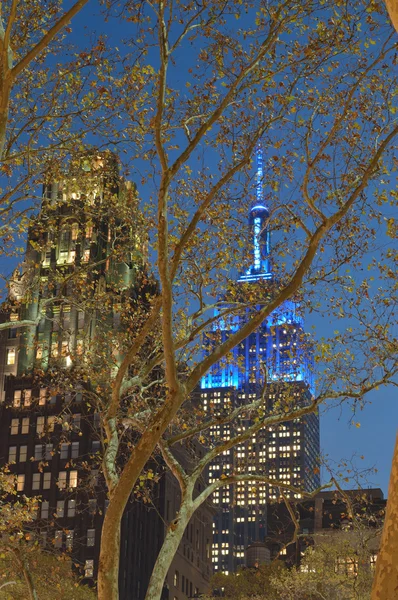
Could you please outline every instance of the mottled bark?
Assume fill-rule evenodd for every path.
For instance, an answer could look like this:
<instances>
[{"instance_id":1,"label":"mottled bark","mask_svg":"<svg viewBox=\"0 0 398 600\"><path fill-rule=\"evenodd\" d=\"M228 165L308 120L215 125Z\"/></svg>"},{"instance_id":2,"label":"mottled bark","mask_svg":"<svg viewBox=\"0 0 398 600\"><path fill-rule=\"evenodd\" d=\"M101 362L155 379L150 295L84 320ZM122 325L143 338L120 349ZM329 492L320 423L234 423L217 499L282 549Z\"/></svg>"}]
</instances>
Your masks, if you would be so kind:
<instances>
[{"instance_id":1,"label":"mottled bark","mask_svg":"<svg viewBox=\"0 0 398 600\"><path fill-rule=\"evenodd\" d=\"M177 551L185 530L194 511L193 501L186 501L182 503L179 513L176 518L169 526L161 549L154 567L145 598L145 600L160 600L164 583L172 562Z\"/></svg>"},{"instance_id":2,"label":"mottled bark","mask_svg":"<svg viewBox=\"0 0 398 600\"><path fill-rule=\"evenodd\" d=\"M391 21L397 32L398 32L398 0L385 0L385 2Z\"/></svg>"},{"instance_id":3,"label":"mottled bark","mask_svg":"<svg viewBox=\"0 0 398 600\"><path fill-rule=\"evenodd\" d=\"M182 402L183 396L176 395L168 397L163 407L154 417L152 422L142 436L122 471L119 480L112 490L109 506L105 516L101 537L101 544L98 577L98 600L118 600L118 579L120 544L120 530L121 522L126 505L135 484L145 465L154 451L159 439L162 435L175 415Z\"/></svg>"},{"instance_id":4,"label":"mottled bark","mask_svg":"<svg viewBox=\"0 0 398 600\"><path fill-rule=\"evenodd\" d=\"M377 559L375 577L372 590L371 600L396 600L398 597L398 435L397 435L390 478L387 509L383 530L380 549Z\"/></svg>"}]
</instances>

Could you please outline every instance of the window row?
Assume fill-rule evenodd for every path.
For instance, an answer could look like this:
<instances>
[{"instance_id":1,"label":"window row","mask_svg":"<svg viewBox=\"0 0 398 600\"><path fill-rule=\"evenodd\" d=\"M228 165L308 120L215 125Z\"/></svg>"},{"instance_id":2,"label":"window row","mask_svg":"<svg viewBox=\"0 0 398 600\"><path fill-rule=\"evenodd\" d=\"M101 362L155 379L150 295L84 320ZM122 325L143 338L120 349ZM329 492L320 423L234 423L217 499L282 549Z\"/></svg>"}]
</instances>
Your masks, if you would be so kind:
<instances>
[{"instance_id":1,"label":"window row","mask_svg":"<svg viewBox=\"0 0 398 600\"><path fill-rule=\"evenodd\" d=\"M54 431L55 424L61 419L55 416L38 416L36 419L36 433L40 435ZM26 417L21 419L15 418L11 420L11 435L25 434L29 433L30 423L30 417ZM62 431L79 430L81 426L81 414L76 413L72 415L64 415L62 418Z\"/></svg>"},{"instance_id":2,"label":"window row","mask_svg":"<svg viewBox=\"0 0 398 600\"><path fill-rule=\"evenodd\" d=\"M40 461L43 460L47 461L51 460L54 455L59 450L54 450L54 444L39 444L34 446L34 453L30 460ZM77 459L80 455L80 442L73 442L71 443L61 443L59 448L60 460ZM9 446L8 461L9 463L26 462L28 445L20 445L18 450L17 446ZM100 450L100 442L95 440L91 442L91 452L95 453Z\"/></svg>"},{"instance_id":3,"label":"window row","mask_svg":"<svg viewBox=\"0 0 398 600\"><path fill-rule=\"evenodd\" d=\"M60 490L76 488L78 481L78 473L76 469L71 471L60 471L58 475L58 480L56 484ZM52 473L48 472L43 473L34 473L32 476L32 490L36 491L41 489L45 490L51 488ZM17 491L21 491L25 490L26 478L25 474L17 474Z\"/></svg>"},{"instance_id":4,"label":"window row","mask_svg":"<svg viewBox=\"0 0 398 600\"><path fill-rule=\"evenodd\" d=\"M13 397L13 405L15 408L24 407L30 407L34 401L40 406L44 406L47 404L55 404L57 399L57 394L55 391L44 388L40 388L38 397L32 397L32 389L15 390ZM69 392L64 395L65 402L69 402L73 400L76 402L81 402L82 398L82 391L79 387L74 393Z\"/></svg>"}]
</instances>

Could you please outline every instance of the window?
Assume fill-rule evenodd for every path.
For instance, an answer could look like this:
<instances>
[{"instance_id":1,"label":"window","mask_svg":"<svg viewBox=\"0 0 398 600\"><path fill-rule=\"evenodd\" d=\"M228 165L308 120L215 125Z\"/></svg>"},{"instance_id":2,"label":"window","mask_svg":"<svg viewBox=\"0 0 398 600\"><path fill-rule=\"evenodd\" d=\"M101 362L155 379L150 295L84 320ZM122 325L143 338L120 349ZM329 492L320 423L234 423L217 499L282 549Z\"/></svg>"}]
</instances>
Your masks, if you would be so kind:
<instances>
[{"instance_id":1,"label":"window","mask_svg":"<svg viewBox=\"0 0 398 600\"><path fill-rule=\"evenodd\" d=\"M63 460L68 459L68 455L69 445L70 444L64 443L61 444L60 454L60 458Z\"/></svg>"},{"instance_id":2,"label":"window","mask_svg":"<svg viewBox=\"0 0 398 600\"><path fill-rule=\"evenodd\" d=\"M24 406L26 407L31 406L32 392L32 390L31 389L28 389L24 390Z\"/></svg>"},{"instance_id":3,"label":"window","mask_svg":"<svg viewBox=\"0 0 398 600\"><path fill-rule=\"evenodd\" d=\"M77 413L75 414L74 414L72 418L73 420L73 427L76 429L80 429L81 421L81 414Z\"/></svg>"},{"instance_id":4,"label":"window","mask_svg":"<svg viewBox=\"0 0 398 600\"><path fill-rule=\"evenodd\" d=\"M36 427L36 433L40 435L41 434L45 431L44 430L45 417L41 416L39 416L38 418L37 416Z\"/></svg>"},{"instance_id":5,"label":"window","mask_svg":"<svg viewBox=\"0 0 398 600\"><path fill-rule=\"evenodd\" d=\"M71 447L71 458L77 458L79 455L79 442L72 442Z\"/></svg>"},{"instance_id":6,"label":"window","mask_svg":"<svg viewBox=\"0 0 398 600\"><path fill-rule=\"evenodd\" d=\"M92 469L90 474L90 478L89 485L92 487L96 487L94 486L98 485L98 473L99 473L98 469Z\"/></svg>"},{"instance_id":7,"label":"window","mask_svg":"<svg viewBox=\"0 0 398 600\"><path fill-rule=\"evenodd\" d=\"M8 348L7 351L7 356L6 361L7 359L7 365L13 365L15 364L16 354L16 349L14 348Z\"/></svg>"},{"instance_id":8,"label":"window","mask_svg":"<svg viewBox=\"0 0 398 600\"><path fill-rule=\"evenodd\" d=\"M64 489L66 488L67 478L67 472L65 471L61 471L60 473L59 471L58 482L57 484L59 489Z\"/></svg>"},{"instance_id":9,"label":"window","mask_svg":"<svg viewBox=\"0 0 398 600\"><path fill-rule=\"evenodd\" d=\"M47 472L46 471L43 475L43 489L50 489L51 485L51 473Z\"/></svg>"},{"instance_id":10,"label":"window","mask_svg":"<svg viewBox=\"0 0 398 600\"><path fill-rule=\"evenodd\" d=\"M19 455L19 462L25 462L27 458L27 447L26 445L22 445L20 446Z\"/></svg>"},{"instance_id":11,"label":"window","mask_svg":"<svg viewBox=\"0 0 398 600\"><path fill-rule=\"evenodd\" d=\"M29 422L29 417L25 418L23 418L22 421L21 433L24 434L28 434L29 432L29 426L30 420Z\"/></svg>"},{"instance_id":12,"label":"window","mask_svg":"<svg viewBox=\"0 0 398 600\"><path fill-rule=\"evenodd\" d=\"M55 420L55 416L49 416L47 419L47 425L49 433L54 431Z\"/></svg>"},{"instance_id":13,"label":"window","mask_svg":"<svg viewBox=\"0 0 398 600\"><path fill-rule=\"evenodd\" d=\"M74 531L72 530L70 530L66 532L66 549L67 551L71 551L73 548L73 541Z\"/></svg>"},{"instance_id":14,"label":"window","mask_svg":"<svg viewBox=\"0 0 398 600\"><path fill-rule=\"evenodd\" d=\"M41 444L39 445L35 445L34 456L34 460L42 460L43 454L43 448Z\"/></svg>"},{"instance_id":15,"label":"window","mask_svg":"<svg viewBox=\"0 0 398 600\"><path fill-rule=\"evenodd\" d=\"M93 547L95 544L95 529L88 529L87 532L87 546L89 547Z\"/></svg>"},{"instance_id":16,"label":"window","mask_svg":"<svg viewBox=\"0 0 398 600\"><path fill-rule=\"evenodd\" d=\"M177 587L179 586L179 572L177 571L175 571L174 576L174 586Z\"/></svg>"},{"instance_id":17,"label":"window","mask_svg":"<svg viewBox=\"0 0 398 600\"><path fill-rule=\"evenodd\" d=\"M47 501L43 501L41 505L41 518L43 519L47 519L49 515L49 502Z\"/></svg>"},{"instance_id":18,"label":"window","mask_svg":"<svg viewBox=\"0 0 398 600\"><path fill-rule=\"evenodd\" d=\"M40 489L40 484L41 474L39 473L34 473L32 477L32 490L36 490Z\"/></svg>"},{"instance_id":19,"label":"window","mask_svg":"<svg viewBox=\"0 0 398 600\"><path fill-rule=\"evenodd\" d=\"M13 406L16 407L20 407L21 405L21 390L16 390L14 391Z\"/></svg>"},{"instance_id":20,"label":"window","mask_svg":"<svg viewBox=\"0 0 398 600\"><path fill-rule=\"evenodd\" d=\"M17 336L17 328L10 328L8 331L8 338L11 339L15 339ZM10 316L10 321L13 322L17 321L19 320L19 316L18 313L11 313Z\"/></svg>"},{"instance_id":21,"label":"window","mask_svg":"<svg viewBox=\"0 0 398 600\"><path fill-rule=\"evenodd\" d=\"M74 517L76 513L76 500L71 499L68 502L67 516L70 517Z\"/></svg>"},{"instance_id":22,"label":"window","mask_svg":"<svg viewBox=\"0 0 398 600\"><path fill-rule=\"evenodd\" d=\"M91 449L93 453L99 452L100 450L100 441L92 441L92 447Z\"/></svg>"},{"instance_id":23,"label":"window","mask_svg":"<svg viewBox=\"0 0 398 600\"><path fill-rule=\"evenodd\" d=\"M45 447L44 459L47 461L48 461L52 459L53 451L53 444L46 444Z\"/></svg>"},{"instance_id":24,"label":"window","mask_svg":"<svg viewBox=\"0 0 398 600\"><path fill-rule=\"evenodd\" d=\"M62 548L62 530L58 530L55 532L54 541L54 546L59 549Z\"/></svg>"},{"instance_id":25,"label":"window","mask_svg":"<svg viewBox=\"0 0 398 600\"><path fill-rule=\"evenodd\" d=\"M8 457L8 461L9 463L14 462L16 462L17 447L15 446L10 446L9 449Z\"/></svg>"},{"instance_id":26,"label":"window","mask_svg":"<svg viewBox=\"0 0 398 600\"><path fill-rule=\"evenodd\" d=\"M25 475L23 474L18 474L17 477L17 491L22 491L24 490L25 480Z\"/></svg>"},{"instance_id":27,"label":"window","mask_svg":"<svg viewBox=\"0 0 398 600\"><path fill-rule=\"evenodd\" d=\"M85 574L83 575L87 578L92 578L94 575L94 560L90 559L88 560L87 561L86 559L84 568Z\"/></svg>"},{"instance_id":28,"label":"window","mask_svg":"<svg viewBox=\"0 0 398 600\"><path fill-rule=\"evenodd\" d=\"M19 419L12 419L11 422L11 435L17 435L19 432Z\"/></svg>"},{"instance_id":29,"label":"window","mask_svg":"<svg viewBox=\"0 0 398 600\"><path fill-rule=\"evenodd\" d=\"M92 515L96 513L96 509L97 503L96 499L89 499L88 503L89 513Z\"/></svg>"},{"instance_id":30,"label":"window","mask_svg":"<svg viewBox=\"0 0 398 600\"><path fill-rule=\"evenodd\" d=\"M77 486L77 471L75 470L71 471L70 472L69 487L74 488L78 487Z\"/></svg>"},{"instance_id":31,"label":"window","mask_svg":"<svg viewBox=\"0 0 398 600\"><path fill-rule=\"evenodd\" d=\"M58 518L62 518L64 517L65 507L65 502L62 500L58 501L57 500L56 511L56 517Z\"/></svg>"},{"instance_id":32,"label":"window","mask_svg":"<svg viewBox=\"0 0 398 600\"><path fill-rule=\"evenodd\" d=\"M39 394L39 405L42 406L46 404L47 394L47 389L45 388L41 388Z\"/></svg>"}]
</instances>

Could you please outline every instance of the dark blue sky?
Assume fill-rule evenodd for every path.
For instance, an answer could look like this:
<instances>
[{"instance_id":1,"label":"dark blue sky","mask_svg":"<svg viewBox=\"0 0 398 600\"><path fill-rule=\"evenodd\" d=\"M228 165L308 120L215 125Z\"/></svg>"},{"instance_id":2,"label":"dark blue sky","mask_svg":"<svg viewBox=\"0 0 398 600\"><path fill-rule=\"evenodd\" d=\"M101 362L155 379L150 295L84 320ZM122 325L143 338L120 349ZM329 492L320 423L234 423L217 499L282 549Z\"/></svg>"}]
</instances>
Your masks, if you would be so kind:
<instances>
[{"instance_id":1,"label":"dark blue sky","mask_svg":"<svg viewBox=\"0 0 398 600\"><path fill-rule=\"evenodd\" d=\"M355 455L358 468L376 467L378 472L370 475L363 486L381 487L387 496L390 466L397 428L398 418L398 406L395 388L385 388L374 392L369 397L369 402L365 407L354 419L362 425L358 428L350 425L352 413L349 407L341 410L337 408L326 411L321 418L321 445L322 451L334 464L343 459L350 459ZM110 19L106 24L100 13L98 4L96 0L91 0L73 22L71 37L76 44L87 45L93 33L106 33L113 44L117 45L121 37L126 31L126 25L122 26L116 20ZM306 329L310 331L311 325L316 325L316 336L327 335L329 331L334 329L333 324L329 322L328 318L317 316L316 320L312 315L306 319ZM2 273L12 270L3 264ZM89 36L85 42L84 36ZM359 458L364 455L364 459Z\"/></svg>"}]
</instances>

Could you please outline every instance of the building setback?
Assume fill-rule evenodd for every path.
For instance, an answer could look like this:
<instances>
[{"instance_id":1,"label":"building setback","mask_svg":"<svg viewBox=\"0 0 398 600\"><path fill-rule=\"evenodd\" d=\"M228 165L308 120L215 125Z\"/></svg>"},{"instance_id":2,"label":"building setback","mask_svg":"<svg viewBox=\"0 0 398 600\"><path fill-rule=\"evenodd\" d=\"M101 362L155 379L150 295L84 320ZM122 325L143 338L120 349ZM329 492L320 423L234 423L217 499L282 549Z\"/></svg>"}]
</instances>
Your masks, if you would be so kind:
<instances>
[{"instance_id":1,"label":"building setback","mask_svg":"<svg viewBox=\"0 0 398 600\"><path fill-rule=\"evenodd\" d=\"M130 214L136 209L134 188L119 178L117 160L110 152L87 152L74 161L61 183L45 185L41 211L28 235L27 251L21 272L15 271L9 284L9 299L3 307L2 321L30 320L33 325L0 331L0 465L8 464L18 479L18 490L28 496L42 496L36 526L42 543L59 551L69 551L85 582L94 582L97 572L102 523L107 507L106 487L101 472L102 436L100 422L100 407L95 400L93 382L87 377L89 361L94 373L101 373L104 364L119 361L120 357L109 349L108 339L120 330L120 305L127 302L134 310L134 304L153 292L156 286L146 274L145 245L134 228L122 226L123 210ZM168 525L174 519L177 509L174 480L157 456L148 467L156 470L160 480L152 487L150 503L133 494L126 508L122 526L120 566L120 599L144 600L148 582ZM205 505L192 519L167 577L163 595L164 600L184 600L207 590L211 573L210 547L212 511ZM125 247L118 249L113 236L116 227ZM99 374L96 384L102 384Z\"/></svg>"},{"instance_id":2,"label":"building setback","mask_svg":"<svg viewBox=\"0 0 398 600\"><path fill-rule=\"evenodd\" d=\"M262 325L231 352L232 359L215 364L202 379L200 397L205 411L209 414L222 414L242 405L248 404L264 395L264 414L309 404L313 391L313 359L312 348L304 331L302 318L294 301L288 301L264 321ZM209 481L217 479L223 474L253 471L285 482L310 492L320 485L318 462L319 452L319 414L311 414L305 417L260 430L252 438L217 457L209 468ZM253 481L224 487L214 493L213 501L218 510L213 526L213 569L229 573L234 572L245 563L245 550L252 543L265 541L267 530L267 503L277 500L279 493L277 488ZM262 178L262 153L258 150L257 198L249 213L249 229L252 241L251 245L252 265L238 280L236 286L236 299L250 293L250 287L260 283L271 288L273 283L270 258L269 212L263 201ZM245 314L219 318L205 342L209 353L215 341L223 342L251 317L248 309ZM216 425L210 430L213 440L225 440L247 429L253 422L247 417L238 422ZM228 303L228 298L224 297L224 310Z\"/></svg>"}]
</instances>

